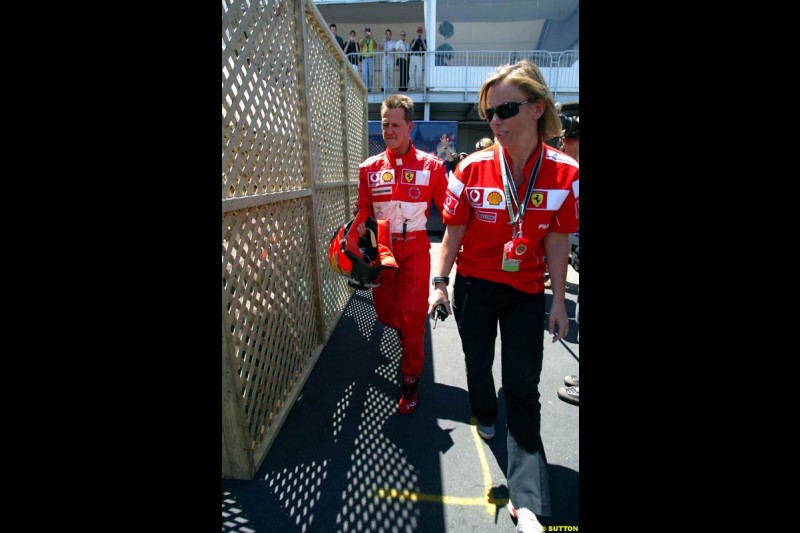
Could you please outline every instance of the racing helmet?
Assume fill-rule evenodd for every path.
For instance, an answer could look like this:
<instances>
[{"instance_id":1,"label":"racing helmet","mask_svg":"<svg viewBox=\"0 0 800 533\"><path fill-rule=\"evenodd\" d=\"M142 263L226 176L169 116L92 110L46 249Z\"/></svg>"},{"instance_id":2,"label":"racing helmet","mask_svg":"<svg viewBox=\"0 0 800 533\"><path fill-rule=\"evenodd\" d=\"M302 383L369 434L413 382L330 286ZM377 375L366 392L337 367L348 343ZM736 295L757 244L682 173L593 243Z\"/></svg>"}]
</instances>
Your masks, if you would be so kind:
<instances>
[{"instance_id":1,"label":"racing helmet","mask_svg":"<svg viewBox=\"0 0 800 533\"><path fill-rule=\"evenodd\" d=\"M358 290L367 290L380 285L380 281L376 282L382 268L378 251L378 225L375 218L357 216L338 228L331 239L329 249L329 261L332 268L336 273L345 276L348 280L348 285ZM365 222L366 230L365 236L358 237L357 227L361 222Z\"/></svg>"}]
</instances>

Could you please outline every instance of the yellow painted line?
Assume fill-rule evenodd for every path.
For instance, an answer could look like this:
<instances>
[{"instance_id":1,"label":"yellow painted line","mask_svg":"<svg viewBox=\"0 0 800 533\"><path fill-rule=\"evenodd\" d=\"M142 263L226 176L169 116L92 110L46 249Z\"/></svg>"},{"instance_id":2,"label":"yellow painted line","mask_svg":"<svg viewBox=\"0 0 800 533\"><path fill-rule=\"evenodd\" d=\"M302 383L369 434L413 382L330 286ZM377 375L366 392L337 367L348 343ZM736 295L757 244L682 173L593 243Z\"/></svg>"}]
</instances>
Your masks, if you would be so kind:
<instances>
[{"instance_id":1,"label":"yellow painted line","mask_svg":"<svg viewBox=\"0 0 800 533\"><path fill-rule=\"evenodd\" d=\"M490 475L488 463L485 452L484 447L482 443L482 439L477 431L477 422L474 416L470 421L472 434L480 462L485 486L488 494L491 494L492 481ZM487 511L490 516L494 516L496 512L496 507L488 498L484 500Z\"/></svg>"},{"instance_id":2,"label":"yellow painted line","mask_svg":"<svg viewBox=\"0 0 800 533\"><path fill-rule=\"evenodd\" d=\"M391 499L409 500L415 502L428 502L458 505L485 505L487 501L483 498L474 498L456 497L440 495L422 494L405 490L399 491L396 489L379 489L375 491L378 496L382 498Z\"/></svg>"},{"instance_id":3,"label":"yellow painted line","mask_svg":"<svg viewBox=\"0 0 800 533\"><path fill-rule=\"evenodd\" d=\"M486 494L480 497L458 497L418 493L406 490L388 489L372 489L379 498L406 500L414 502L429 502L453 505L474 506L484 506L489 516L495 516L497 506L506 504L508 499L496 500L491 495L492 482L489 467L481 437L477 432L477 427L474 418L470 421L472 428L472 432L482 471Z\"/></svg>"}]
</instances>

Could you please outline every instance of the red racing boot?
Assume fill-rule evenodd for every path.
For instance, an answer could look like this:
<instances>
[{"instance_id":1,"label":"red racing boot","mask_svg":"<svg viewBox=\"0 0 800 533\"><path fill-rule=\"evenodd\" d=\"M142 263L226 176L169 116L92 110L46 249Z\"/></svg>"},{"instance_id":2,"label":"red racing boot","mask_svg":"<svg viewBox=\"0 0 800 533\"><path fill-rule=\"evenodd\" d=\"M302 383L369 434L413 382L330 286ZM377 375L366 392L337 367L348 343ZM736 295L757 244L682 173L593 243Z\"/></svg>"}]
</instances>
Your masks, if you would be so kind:
<instances>
[{"instance_id":1,"label":"red racing boot","mask_svg":"<svg viewBox=\"0 0 800 533\"><path fill-rule=\"evenodd\" d=\"M416 377L410 376L404 376L402 383L402 393L398 405L398 411L400 414L407 415L414 411L418 404L418 381Z\"/></svg>"}]
</instances>

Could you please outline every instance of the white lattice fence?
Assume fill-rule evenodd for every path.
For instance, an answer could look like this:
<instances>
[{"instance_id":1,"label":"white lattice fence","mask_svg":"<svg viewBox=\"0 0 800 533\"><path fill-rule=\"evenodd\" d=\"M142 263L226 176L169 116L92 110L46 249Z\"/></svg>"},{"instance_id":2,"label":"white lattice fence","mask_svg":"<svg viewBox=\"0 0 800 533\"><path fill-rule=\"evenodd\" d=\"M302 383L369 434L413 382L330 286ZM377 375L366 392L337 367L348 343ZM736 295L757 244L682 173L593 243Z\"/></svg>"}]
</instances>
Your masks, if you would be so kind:
<instances>
[{"instance_id":1,"label":"white lattice fence","mask_svg":"<svg viewBox=\"0 0 800 533\"><path fill-rule=\"evenodd\" d=\"M351 215L357 191L358 165L367 155L366 90L331 37L326 24L311 0L270 0L222 2L222 325L223 477L253 478L352 293L342 278L334 274L328 264L327 250L332 232Z\"/></svg>"}]
</instances>

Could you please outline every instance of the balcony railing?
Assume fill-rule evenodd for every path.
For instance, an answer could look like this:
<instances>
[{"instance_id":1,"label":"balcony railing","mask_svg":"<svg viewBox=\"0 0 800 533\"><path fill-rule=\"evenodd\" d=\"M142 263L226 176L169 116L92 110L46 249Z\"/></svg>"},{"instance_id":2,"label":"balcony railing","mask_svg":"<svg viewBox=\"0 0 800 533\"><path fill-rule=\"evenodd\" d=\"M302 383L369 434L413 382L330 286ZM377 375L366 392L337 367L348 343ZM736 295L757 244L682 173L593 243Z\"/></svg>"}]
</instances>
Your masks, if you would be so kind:
<instances>
[{"instance_id":1,"label":"balcony railing","mask_svg":"<svg viewBox=\"0 0 800 533\"><path fill-rule=\"evenodd\" d=\"M414 52L375 52L370 56L366 54L348 54L348 59L356 58L358 62L358 73L370 93L380 93L380 99L387 94L405 90L422 94L422 100L428 100L430 95L436 93L474 93L479 91L484 81L498 66L527 58L534 62L541 70L552 93L579 93L579 50L556 52L536 50L474 51L427 51L413 59ZM415 64L421 68L421 79L418 85L413 79L402 80L401 69L409 68L409 79L413 74ZM363 60L371 58L371 79L366 79L369 75L369 62ZM401 81L408 81L401 87Z\"/></svg>"}]
</instances>

